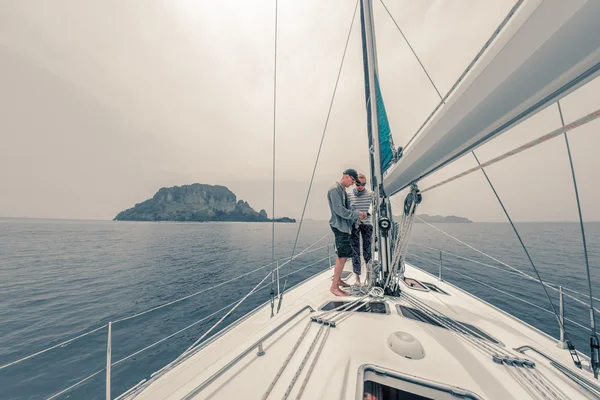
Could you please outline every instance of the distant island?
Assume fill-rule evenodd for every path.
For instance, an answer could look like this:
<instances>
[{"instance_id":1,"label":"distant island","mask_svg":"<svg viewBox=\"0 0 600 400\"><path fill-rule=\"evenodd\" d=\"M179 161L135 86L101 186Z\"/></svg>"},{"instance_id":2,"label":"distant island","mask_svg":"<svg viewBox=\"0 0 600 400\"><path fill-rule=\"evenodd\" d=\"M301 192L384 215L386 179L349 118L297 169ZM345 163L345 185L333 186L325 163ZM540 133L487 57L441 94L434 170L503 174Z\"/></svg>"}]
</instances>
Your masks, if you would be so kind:
<instances>
[{"instance_id":1,"label":"distant island","mask_svg":"<svg viewBox=\"0 0 600 400\"><path fill-rule=\"evenodd\" d=\"M431 216L427 214L416 215L425 222L434 223L474 223L468 219L463 217L453 216L446 216L446 217L439 215L435 215ZM423 222L416 217L414 223L421 223Z\"/></svg>"},{"instance_id":2,"label":"distant island","mask_svg":"<svg viewBox=\"0 0 600 400\"><path fill-rule=\"evenodd\" d=\"M257 212L246 202L242 200L238 201L236 195L226 187L217 185L209 185L196 183L190 185L176 186L168 188L161 188L152 198L137 204L133 207L119 213L113 220L118 221L191 221L198 222L219 221L242 222L272 222L264 209ZM275 222L295 223L296 219L285 217L275 218Z\"/></svg>"},{"instance_id":3,"label":"distant island","mask_svg":"<svg viewBox=\"0 0 600 400\"><path fill-rule=\"evenodd\" d=\"M415 223L423 223L423 221L430 223L474 223L468 219L463 217L453 216L446 216L446 217L439 215L435 215L421 214L416 216L422 219L421 220L417 218L413 219ZM402 215L398 215L394 216L395 221L400 221Z\"/></svg>"}]
</instances>

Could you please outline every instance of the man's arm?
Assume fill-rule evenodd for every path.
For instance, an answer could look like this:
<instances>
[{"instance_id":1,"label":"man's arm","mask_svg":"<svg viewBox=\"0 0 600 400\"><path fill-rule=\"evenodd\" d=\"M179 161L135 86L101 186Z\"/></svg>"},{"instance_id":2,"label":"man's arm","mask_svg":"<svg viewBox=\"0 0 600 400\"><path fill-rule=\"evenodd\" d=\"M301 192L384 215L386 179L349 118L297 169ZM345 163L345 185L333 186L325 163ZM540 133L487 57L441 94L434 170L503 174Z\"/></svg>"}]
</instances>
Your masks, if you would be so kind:
<instances>
[{"instance_id":1,"label":"man's arm","mask_svg":"<svg viewBox=\"0 0 600 400\"><path fill-rule=\"evenodd\" d=\"M347 209L343 203L339 195L335 192L329 191L328 194L329 200L331 204L332 211L343 219L354 221L358 220L360 216L359 211Z\"/></svg>"}]
</instances>

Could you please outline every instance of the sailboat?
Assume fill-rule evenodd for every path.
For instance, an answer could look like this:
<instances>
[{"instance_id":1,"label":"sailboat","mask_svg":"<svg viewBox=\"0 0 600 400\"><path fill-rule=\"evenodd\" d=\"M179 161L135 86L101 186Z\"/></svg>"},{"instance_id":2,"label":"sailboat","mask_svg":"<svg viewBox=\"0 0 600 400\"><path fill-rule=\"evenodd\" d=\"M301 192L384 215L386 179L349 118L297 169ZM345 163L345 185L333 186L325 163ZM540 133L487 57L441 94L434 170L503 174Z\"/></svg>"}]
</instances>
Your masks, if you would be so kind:
<instances>
[{"instance_id":1,"label":"sailboat","mask_svg":"<svg viewBox=\"0 0 600 400\"><path fill-rule=\"evenodd\" d=\"M405 262L408 240L416 209L425 193L418 188L420 180L556 102L600 74L600 2L593 0L555 0L519 1L449 93L442 100L411 143L403 149L394 147L379 82L372 0L360 0L360 11L372 187L374 194L376 262L362 266L369 277L369 286L358 290L347 298L335 298L329 291L333 271L326 271L279 295L275 314L273 302L267 303L212 338L198 344L144 382L118 398L123 399L230 399L234 398L419 399L559 399L600 398L600 387L595 379L598 374L598 342L592 325L590 358L573 348L567 338L555 339L441 279ZM393 223L389 196L408 188L401 222ZM554 136L565 133L588 120L582 120L559 129ZM587 119L600 116L598 111Z\"/></svg>"},{"instance_id":2,"label":"sailboat","mask_svg":"<svg viewBox=\"0 0 600 400\"><path fill-rule=\"evenodd\" d=\"M562 333L556 339L444 280L441 271L437 277L406 261L411 229L419 206L429 190L472 172L485 172L485 167L599 118L600 110L568 123L540 138L503 155L431 187L420 188L420 181L560 100L600 75L600 0L519 0L450 91L445 95L410 142L401 148L393 143L379 79L372 0L359 0L368 135L375 232L373 262L362 266L368 285L351 289L348 297L335 297L329 290L333 272L331 268L289 288L279 286L279 272L284 265L275 264L267 275L179 357L116 399L377 399L600 399L599 369L600 360L592 293L590 283L590 352L575 350L564 329L564 317L558 309L554 312ZM271 300L224 329L210 336L232 311L263 284L271 285ZM407 192L400 222L393 222L391 196L402 191ZM106 399L114 398L110 385L112 365L109 338L106 369ZM532 262L536 275L531 277L548 290ZM352 272L350 263L342 273L345 278Z\"/></svg>"}]
</instances>

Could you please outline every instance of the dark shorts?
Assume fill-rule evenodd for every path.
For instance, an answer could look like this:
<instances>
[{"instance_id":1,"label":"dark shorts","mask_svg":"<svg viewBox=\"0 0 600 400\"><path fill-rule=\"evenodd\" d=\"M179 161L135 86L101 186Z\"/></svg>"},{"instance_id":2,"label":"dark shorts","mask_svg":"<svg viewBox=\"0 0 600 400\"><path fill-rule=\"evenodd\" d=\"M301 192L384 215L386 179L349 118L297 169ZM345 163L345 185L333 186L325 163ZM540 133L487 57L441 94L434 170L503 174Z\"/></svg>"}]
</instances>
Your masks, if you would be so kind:
<instances>
[{"instance_id":1,"label":"dark shorts","mask_svg":"<svg viewBox=\"0 0 600 400\"><path fill-rule=\"evenodd\" d=\"M351 245L351 236L349 233L341 232L335 228L331 227L335 237L336 252L338 257L343 258L349 258L353 256L353 249Z\"/></svg>"}]
</instances>

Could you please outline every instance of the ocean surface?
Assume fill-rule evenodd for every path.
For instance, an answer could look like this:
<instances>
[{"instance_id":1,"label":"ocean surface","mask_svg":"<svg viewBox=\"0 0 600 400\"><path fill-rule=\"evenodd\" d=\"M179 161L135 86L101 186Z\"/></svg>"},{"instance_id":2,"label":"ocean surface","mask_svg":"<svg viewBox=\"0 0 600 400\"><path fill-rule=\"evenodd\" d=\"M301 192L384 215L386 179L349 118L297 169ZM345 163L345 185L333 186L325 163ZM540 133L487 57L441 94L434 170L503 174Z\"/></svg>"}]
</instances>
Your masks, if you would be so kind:
<instances>
[{"instance_id":1,"label":"ocean surface","mask_svg":"<svg viewBox=\"0 0 600 400\"><path fill-rule=\"evenodd\" d=\"M241 298L269 272L270 266L248 273L271 262L271 225L266 223L173 223L0 219L0 367L107 324L198 292L206 291L182 301L114 324L112 328L112 360L121 362L112 368L112 396L116 397L175 358L213 325L226 311L217 314L129 358L133 354L208 316L215 311ZM539 284L506 272L507 268L425 224L414 224L409 251L409 262L434 274L438 275L440 254L443 249L444 279L505 310L553 336L558 337L558 326L553 315L534 306L549 309L549 304ZM107 327L69 343L0 370L0 398L5 399L45 399L105 367ZM586 302L587 286L584 257L579 225L574 223L518 223L518 228L543 279L581 293L568 292ZM509 225L502 223L477 223L473 224L436 224L440 229L507 264L533 275L533 270ZM305 221L298 243L298 253L320 239L309 251L281 270L281 276L297 271L288 277L288 288L327 268L329 264L327 246L332 240L327 222ZM586 229L593 287L600 299L600 223L586 223ZM105 375L100 373L57 398L104 399ZM297 224L276 224L275 258L289 257L296 234ZM269 289L265 288L250 296L224 323L224 327L269 299ZM565 298L565 316L584 326L589 325L586 307L569 298ZM567 321L567 332L578 349L588 354L586 329ZM558 292L548 290L554 302L558 305ZM246 272L245 278L224 283Z\"/></svg>"}]
</instances>

